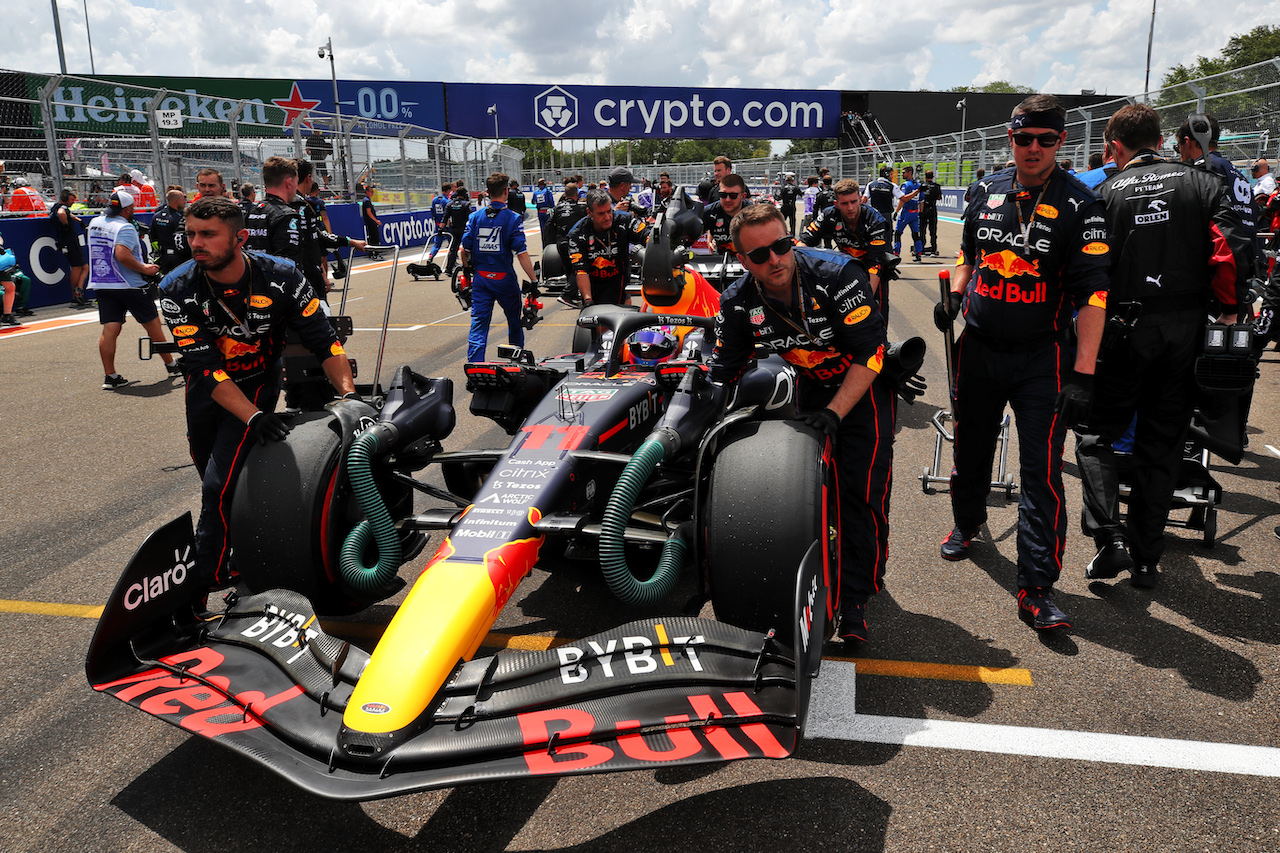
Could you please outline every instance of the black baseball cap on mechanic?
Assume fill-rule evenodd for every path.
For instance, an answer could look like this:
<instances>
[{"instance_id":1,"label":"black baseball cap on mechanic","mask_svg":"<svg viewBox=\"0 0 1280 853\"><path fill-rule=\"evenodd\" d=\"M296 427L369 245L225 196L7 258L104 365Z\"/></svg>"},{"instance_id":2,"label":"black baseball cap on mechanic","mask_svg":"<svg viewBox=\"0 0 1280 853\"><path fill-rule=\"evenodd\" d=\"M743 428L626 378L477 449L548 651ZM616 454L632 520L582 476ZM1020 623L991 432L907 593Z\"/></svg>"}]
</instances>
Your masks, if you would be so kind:
<instances>
[{"instance_id":1,"label":"black baseball cap on mechanic","mask_svg":"<svg viewBox=\"0 0 1280 853\"><path fill-rule=\"evenodd\" d=\"M615 186L624 183L630 183L634 182L634 175L627 167L619 166L610 171L608 178L609 186Z\"/></svg>"}]
</instances>

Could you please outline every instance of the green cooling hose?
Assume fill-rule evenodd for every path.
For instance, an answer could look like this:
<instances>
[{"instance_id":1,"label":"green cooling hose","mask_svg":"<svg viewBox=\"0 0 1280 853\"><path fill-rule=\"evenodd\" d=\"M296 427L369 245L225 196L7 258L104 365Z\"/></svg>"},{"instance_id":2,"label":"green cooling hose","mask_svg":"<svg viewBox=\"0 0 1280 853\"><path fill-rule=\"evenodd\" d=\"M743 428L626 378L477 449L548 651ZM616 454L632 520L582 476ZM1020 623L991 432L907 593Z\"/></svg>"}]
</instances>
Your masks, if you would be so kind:
<instances>
[{"instance_id":1,"label":"green cooling hose","mask_svg":"<svg viewBox=\"0 0 1280 853\"><path fill-rule=\"evenodd\" d=\"M344 581L359 592L374 593L388 585L398 571L402 555L399 535L373 478L370 461L378 453L379 437L377 430L369 430L357 437L348 452L347 467L348 477L357 500L366 518L357 524L345 539L340 556L340 571ZM374 539L378 553L378 560L375 566L366 566L363 562L363 553L370 538Z\"/></svg>"},{"instance_id":2,"label":"green cooling hose","mask_svg":"<svg viewBox=\"0 0 1280 853\"><path fill-rule=\"evenodd\" d=\"M650 439L642 444L625 467L604 511L599 550L603 572L610 589L624 603L640 605L653 605L672 591L683 567L688 546L681 534L673 535L664 544L658 565L650 579L641 581L632 574L626 560L624 534L636 500L651 473L665 455L665 446L657 439Z\"/></svg>"}]
</instances>

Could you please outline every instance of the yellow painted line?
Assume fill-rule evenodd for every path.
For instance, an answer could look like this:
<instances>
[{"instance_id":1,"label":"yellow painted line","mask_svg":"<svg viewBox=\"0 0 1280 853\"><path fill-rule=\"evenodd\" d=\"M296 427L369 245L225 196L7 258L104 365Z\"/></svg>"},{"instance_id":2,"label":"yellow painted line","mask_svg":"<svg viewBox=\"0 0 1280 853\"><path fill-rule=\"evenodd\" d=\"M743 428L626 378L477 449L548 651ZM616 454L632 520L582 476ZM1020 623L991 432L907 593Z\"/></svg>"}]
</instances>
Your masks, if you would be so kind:
<instances>
[{"instance_id":1,"label":"yellow painted line","mask_svg":"<svg viewBox=\"0 0 1280 853\"><path fill-rule=\"evenodd\" d=\"M65 616L96 619L101 617L104 606L79 605L0 599L0 612L19 613L37 615Z\"/></svg>"},{"instance_id":2,"label":"yellow painted line","mask_svg":"<svg viewBox=\"0 0 1280 853\"><path fill-rule=\"evenodd\" d=\"M859 675L868 675L1025 686L1034 686L1030 671L1025 669L871 659L830 655L825 660L853 662ZM104 611L102 606L64 604L0 599L0 612L98 619ZM577 641L573 638L520 635L490 632L482 642L484 648L502 650L541 651ZM376 639L384 633L386 626L382 624L327 620L320 620L324 630L335 635Z\"/></svg>"},{"instance_id":3,"label":"yellow painted line","mask_svg":"<svg viewBox=\"0 0 1280 853\"><path fill-rule=\"evenodd\" d=\"M828 656L823 659L854 662L858 675L875 675L925 679L1005 684L1023 686L1033 686L1030 670L1015 668L1004 668L870 659L838 656Z\"/></svg>"}]
</instances>

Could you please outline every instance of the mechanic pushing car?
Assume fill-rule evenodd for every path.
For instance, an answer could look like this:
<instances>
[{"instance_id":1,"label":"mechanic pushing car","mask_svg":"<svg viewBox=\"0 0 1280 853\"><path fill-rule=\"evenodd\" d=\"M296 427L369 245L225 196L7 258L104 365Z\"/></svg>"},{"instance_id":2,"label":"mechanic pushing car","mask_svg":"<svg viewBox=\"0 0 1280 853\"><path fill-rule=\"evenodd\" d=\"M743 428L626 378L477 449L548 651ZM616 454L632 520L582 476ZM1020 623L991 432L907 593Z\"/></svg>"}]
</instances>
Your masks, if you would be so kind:
<instances>
[{"instance_id":1,"label":"mechanic pushing car","mask_svg":"<svg viewBox=\"0 0 1280 853\"><path fill-rule=\"evenodd\" d=\"M210 590L225 588L236 581L228 540L229 503L250 441L282 440L291 430L274 412L280 389L286 328L292 328L320 362L327 378L340 395L357 400L350 365L338 338L321 309L318 295L293 263L242 249L248 237L241 208L228 198L205 197L186 208L186 238L193 257L161 281L161 307L176 342L185 379L189 451L202 479L202 506L195 534L197 574Z\"/></svg>"},{"instance_id":2,"label":"mechanic pushing car","mask_svg":"<svg viewBox=\"0 0 1280 853\"><path fill-rule=\"evenodd\" d=\"M734 218L731 229L739 260L749 272L724 291L715 330L717 340L710 361L712 381L731 384L741 376L757 349L778 354L799 370L801 419L835 441L841 526L838 636L847 642L867 641L866 603L880 589L886 562L896 400L887 382L876 381L884 360L886 334L865 267L856 260L817 250L797 249L781 213L772 203L748 206Z\"/></svg>"}]
</instances>

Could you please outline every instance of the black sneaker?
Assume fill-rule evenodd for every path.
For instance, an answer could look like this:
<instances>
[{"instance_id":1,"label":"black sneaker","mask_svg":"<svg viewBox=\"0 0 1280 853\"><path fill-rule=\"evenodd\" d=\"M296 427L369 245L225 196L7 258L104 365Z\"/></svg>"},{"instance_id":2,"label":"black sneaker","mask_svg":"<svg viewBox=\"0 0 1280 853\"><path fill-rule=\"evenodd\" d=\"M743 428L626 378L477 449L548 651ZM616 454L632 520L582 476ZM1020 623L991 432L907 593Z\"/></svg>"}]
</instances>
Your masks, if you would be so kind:
<instances>
[{"instance_id":1,"label":"black sneaker","mask_svg":"<svg viewBox=\"0 0 1280 853\"><path fill-rule=\"evenodd\" d=\"M20 309L15 309L14 316L21 317L30 317L35 316L35 311L25 307Z\"/></svg>"},{"instance_id":2,"label":"black sneaker","mask_svg":"<svg viewBox=\"0 0 1280 853\"><path fill-rule=\"evenodd\" d=\"M10 313L11 314L0 314L0 326L9 327L14 327L22 325L20 321L16 319L14 315Z\"/></svg>"},{"instance_id":3,"label":"black sneaker","mask_svg":"<svg viewBox=\"0 0 1280 853\"><path fill-rule=\"evenodd\" d=\"M869 632L866 620L866 602L861 603L846 604L841 609L837 634L838 638L846 643L865 642L869 640Z\"/></svg>"},{"instance_id":4,"label":"black sneaker","mask_svg":"<svg viewBox=\"0 0 1280 853\"><path fill-rule=\"evenodd\" d=\"M183 376L182 368L175 362L170 364L166 365L166 371L169 376L178 377Z\"/></svg>"},{"instance_id":5,"label":"black sneaker","mask_svg":"<svg viewBox=\"0 0 1280 853\"><path fill-rule=\"evenodd\" d=\"M959 561L967 558L970 542L976 535L976 531L969 533L965 533L957 525L942 543L940 549L940 556L949 561Z\"/></svg>"},{"instance_id":6,"label":"black sneaker","mask_svg":"<svg viewBox=\"0 0 1280 853\"><path fill-rule=\"evenodd\" d=\"M1019 617L1037 630L1046 630L1071 627L1069 619L1054 603L1049 597L1052 588L1044 587L1020 588L1017 597Z\"/></svg>"},{"instance_id":7,"label":"black sneaker","mask_svg":"<svg viewBox=\"0 0 1280 853\"><path fill-rule=\"evenodd\" d=\"M104 381L101 387L104 390L115 390L128 384L128 380L117 373L116 375L109 375L104 377Z\"/></svg>"},{"instance_id":8,"label":"black sneaker","mask_svg":"<svg viewBox=\"0 0 1280 853\"><path fill-rule=\"evenodd\" d=\"M1089 563L1085 570L1085 577L1091 580L1116 578L1122 571L1134 569L1134 561L1129 552L1126 543L1122 537L1117 536L1110 542L1102 546L1095 556Z\"/></svg>"},{"instance_id":9,"label":"black sneaker","mask_svg":"<svg viewBox=\"0 0 1280 853\"><path fill-rule=\"evenodd\" d=\"M1145 589L1150 589L1158 586L1160 575L1157 564L1153 563L1135 563L1131 569L1131 582L1134 587Z\"/></svg>"},{"instance_id":10,"label":"black sneaker","mask_svg":"<svg viewBox=\"0 0 1280 853\"><path fill-rule=\"evenodd\" d=\"M576 300L568 297L562 294L557 297L557 301L571 308L578 309L582 309L582 304L580 300Z\"/></svg>"}]
</instances>

